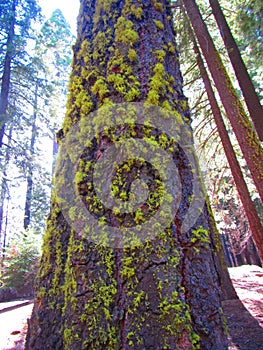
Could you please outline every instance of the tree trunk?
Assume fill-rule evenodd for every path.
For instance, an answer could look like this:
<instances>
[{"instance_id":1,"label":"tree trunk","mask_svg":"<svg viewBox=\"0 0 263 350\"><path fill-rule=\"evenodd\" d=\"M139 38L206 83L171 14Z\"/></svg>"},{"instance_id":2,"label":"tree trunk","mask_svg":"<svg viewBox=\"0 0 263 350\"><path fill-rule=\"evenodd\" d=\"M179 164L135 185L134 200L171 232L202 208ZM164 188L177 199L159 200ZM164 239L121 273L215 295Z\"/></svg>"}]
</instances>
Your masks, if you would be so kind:
<instances>
[{"instance_id":1,"label":"tree trunk","mask_svg":"<svg viewBox=\"0 0 263 350\"><path fill-rule=\"evenodd\" d=\"M36 121L37 117L38 99L38 83L36 82L35 94L34 103L34 109L33 114L32 127L30 145L29 154L30 152L30 161L28 162L27 177L27 185L26 198L24 214L24 228L25 230L29 227L31 218L31 209L33 190L33 165L32 163L35 151L35 145L37 132Z\"/></svg>"},{"instance_id":2,"label":"tree trunk","mask_svg":"<svg viewBox=\"0 0 263 350\"><path fill-rule=\"evenodd\" d=\"M232 126L245 159L258 192L262 202L263 200L263 188L262 184L263 178L263 174L262 170L263 166L263 151L257 136L251 123L245 112L243 107L233 87L229 77L224 67L220 57L215 47L212 39L201 16L199 9L194 0L183 0L184 5L190 19L194 31L214 81L223 105Z\"/></svg>"},{"instance_id":3,"label":"tree trunk","mask_svg":"<svg viewBox=\"0 0 263 350\"><path fill-rule=\"evenodd\" d=\"M14 35L16 16L16 11L17 1L15 0L12 3L12 11L11 9L12 16L10 22L10 27L7 40L6 47L6 52L5 56L4 63L3 73L1 81L2 81L1 87L0 98L0 147L2 147L2 143L4 135L5 130L5 126L7 119L7 115L8 99L10 83L11 71L11 63L13 58L15 46L14 48Z\"/></svg>"},{"instance_id":4,"label":"tree trunk","mask_svg":"<svg viewBox=\"0 0 263 350\"><path fill-rule=\"evenodd\" d=\"M53 150L52 155L53 159L52 164L52 173L54 176L56 164L56 160L58 155L59 149L59 145L56 138L56 135L54 135L53 140Z\"/></svg>"},{"instance_id":5,"label":"tree trunk","mask_svg":"<svg viewBox=\"0 0 263 350\"><path fill-rule=\"evenodd\" d=\"M221 239L224 253L227 266L229 267L233 267L233 262L231 257L231 253L229 248L227 240L225 235L223 235L225 234L221 235Z\"/></svg>"},{"instance_id":6,"label":"tree trunk","mask_svg":"<svg viewBox=\"0 0 263 350\"><path fill-rule=\"evenodd\" d=\"M204 84L217 128L231 171L233 177L239 194L240 199L244 208L248 221L251 233L256 244L261 263L263 266L263 228L254 204L252 200L235 153L233 148L219 107L216 100L203 60L196 41L193 34L189 28L190 33L193 43L198 65Z\"/></svg>"},{"instance_id":7,"label":"tree trunk","mask_svg":"<svg viewBox=\"0 0 263 350\"><path fill-rule=\"evenodd\" d=\"M12 124L10 127L8 138L8 146L6 150L4 162L2 171L3 175L1 184L0 199L0 260L2 264L3 262L3 258L5 246L6 236L6 226L4 231L4 214L8 215L6 214L8 213L4 213L5 205L5 201L7 196L8 190L8 184L7 171L10 159L10 148L12 136Z\"/></svg>"},{"instance_id":8,"label":"tree trunk","mask_svg":"<svg viewBox=\"0 0 263 350\"><path fill-rule=\"evenodd\" d=\"M182 91L182 82L174 40L170 2L163 0L159 2L130 0L94 1L82 0L78 20L78 35L74 50L73 70L69 87L68 107L63 129L59 134L61 143L51 210L45 237L39 275L37 281L35 302L25 349L201 349L227 349L227 342L220 300L220 288L213 250L214 243L209 240L210 216L201 197L195 196L199 176L194 157L189 160L193 143L187 103ZM104 203L113 195L123 199L121 210ZM140 204L131 210L127 203L137 189L136 199ZM176 180L169 191L159 184L170 179ZM172 216L165 225L158 225L170 211ZM147 183L149 195L139 200ZM174 168L164 156L169 152ZM90 167L101 165L96 175ZM170 132L181 131L172 139ZM135 156L135 142L140 156ZM110 153L109 162L102 163ZM103 197L109 187L110 195ZM124 153L125 161L119 159ZM105 181L100 185L103 175ZM179 200L175 195L181 193ZM125 144L127 138L131 143Z\"/></svg>"},{"instance_id":9,"label":"tree trunk","mask_svg":"<svg viewBox=\"0 0 263 350\"><path fill-rule=\"evenodd\" d=\"M263 141L263 109L260 103L260 101L246 68L235 40L233 37L224 15L219 4L217 0L209 0L212 10L214 16L217 22L220 32L225 44L230 59L232 64L241 89L249 112L260 140Z\"/></svg>"}]
</instances>

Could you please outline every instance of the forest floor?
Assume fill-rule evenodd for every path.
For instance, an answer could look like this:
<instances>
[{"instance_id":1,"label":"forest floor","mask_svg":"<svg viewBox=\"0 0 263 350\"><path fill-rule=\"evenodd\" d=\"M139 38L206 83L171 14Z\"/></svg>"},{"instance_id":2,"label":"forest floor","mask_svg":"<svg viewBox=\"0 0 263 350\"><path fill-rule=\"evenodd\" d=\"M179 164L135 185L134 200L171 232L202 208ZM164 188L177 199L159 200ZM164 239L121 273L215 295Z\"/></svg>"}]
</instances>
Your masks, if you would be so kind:
<instances>
[{"instance_id":1,"label":"forest floor","mask_svg":"<svg viewBox=\"0 0 263 350\"><path fill-rule=\"evenodd\" d=\"M229 329L229 350L263 350L263 269L254 265L245 265L229 269L230 276L239 298L239 300L230 300L222 302Z\"/></svg>"},{"instance_id":2,"label":"forest floor","mask_svg":"<svg viewBox=\"0 0 263 350\"><path fill-rule=\"evenodd\" d=\"M263 350L263 269L257 266L251 265L245 265L243 266L229 269L230 275L234 286L239 297L239 300L229 300L223 302L223 307L229 330L229 350ZM32 305L28 305L0 314L0 350L23 350L27 328L27 318L29 318L32 310Z\"/></svg>"}]
</instances>

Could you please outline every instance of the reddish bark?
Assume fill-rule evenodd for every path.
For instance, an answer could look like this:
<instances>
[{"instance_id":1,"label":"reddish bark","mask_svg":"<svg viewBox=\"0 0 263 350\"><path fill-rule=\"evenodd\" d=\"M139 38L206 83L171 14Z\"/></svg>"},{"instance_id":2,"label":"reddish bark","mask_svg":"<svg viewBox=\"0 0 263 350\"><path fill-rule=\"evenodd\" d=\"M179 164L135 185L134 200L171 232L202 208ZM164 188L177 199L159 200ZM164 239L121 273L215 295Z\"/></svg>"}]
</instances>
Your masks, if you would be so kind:
<instances>
[{"instance_id":1,"label":"reddish bark","mask_svg":"<svg viewBox=\"0 0 263 350\"><path fill-rule=\"evenodd\" d=\"M263 151L255 131L250 121L245 112L242 104L235 92L231 82L220 57L214 45L213 41L201 16L199 9L194 0L183 0L184 5L190 19L194 31L206 61L212 77L214 81L227 115L232 126L245 159L258 192L261 199L263 202L263 188L262 184L263 178Z\"/></svg>"},{"instance_id":2,"label":"reddish bark","mask_svg":"<svg viewBox=\"0 0 263 350\"><path fill-rule=\"evenodd\" d=\"M239 194L240 199L243 205L249 224L252 235L257 247L258 253L263 265L263 228L260 219L258 215L254 204L252 200L237 159L236 155L233 148L226 128L224 122L222 115L214 94L202 57L197 44L193 35L191 35L193 41L195 54L196 54L197 61L209 100L219 135L221 139L224 150Z\"/></svg>"},{"instance_id":3,"label":"reddish bark","mask_svg":"<svg viewBox=\"0 0 263 350\"><path fill-rule=\"evenodd\" d=\"M219 4L218 0L209 0L212 10L214 16L217 22L220 32L225 44L227 51L232 64L241 89L249 112L260 140L263 141L263 109L260 103L260 101L245 65L235 40L233 36L223 13Z\"/></svg>"}]
</instances>

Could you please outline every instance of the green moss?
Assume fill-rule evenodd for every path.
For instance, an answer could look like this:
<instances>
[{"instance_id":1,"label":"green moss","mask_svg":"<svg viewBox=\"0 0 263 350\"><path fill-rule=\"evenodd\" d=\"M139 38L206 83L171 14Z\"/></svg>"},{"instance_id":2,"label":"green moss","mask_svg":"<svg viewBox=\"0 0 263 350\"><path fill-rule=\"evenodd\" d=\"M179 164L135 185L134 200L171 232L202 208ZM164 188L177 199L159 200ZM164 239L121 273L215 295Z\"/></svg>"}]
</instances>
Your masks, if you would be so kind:
<instances>
[{"instance_id":1,"label":"green moss","mask_svg":"<svg viewBox=\"0 0 263 350\"><path fill-rule=\"evenodd\" d=\"M126 86L124 78L122 74L110 74L107 79L109 81L107 82L113 83L114 89L118 92L124 94L126 93Z\"/></svg>"},{"instance_id":2,"label":"green moss","mask_svg":"<svg viewBox=\"0 0 263 350\"><path fill-rule=\"evenodd\" d=\"M206 244L210 242L209 235L209 234L208 230L204 229L201 226L199 229L191 231L191 235L190 242L194 244L198 243L201 244Z\"/></svg>"},{"instance_id":3,"label":"green moss","mask_svg":"<svg viewBox=\"0 0 263 350\"><path fill-rule=\"evenodd\" d=\"M154 105L159 105L160 95L164 95L166 84L166 74L164 66L162 63L157 63L154 68L153 71L153 75L151 79L150 78L150 83L149 85L150 87L146 101Z\"/></svg>"},{"instance_id":4,"label":"green moss","mask_svg":"<svg viewBox=\"0 0 263 350\"><path fill-rule=\"evenodd\" d=\"M168 44L168 51L173 54L175 54L176 51L174 46L170 41Z\"/></svg>"},{"instance_id":5,"label":"green moss","mask_svg":"<svg viewBox=\"0 0 263 350\"><path fill-rule=\"evenodd\" d=\"M188 109L187 102L186 100L182 100L181 103L181 107L183 111L186 111Z\"/></svg>"},{"instance_id":6,"label":"green moss","mask_svg":"<svg viewBox=\"0 0 263 350\"><path fill-rule=\"evenodd\" d=\"M123 17L120 17L117 22L115 26L116 31L115 34L115 39L117 43L119 41L128 46L132 46L137 42L139 38L138 34L135 30L131 29L133 28L133 22L129 20L127 20Z\"/></svg>"},{"instance_id":7,"label":"green moss","mask_svg":"<svg viewBox=\"0 0 263 350\"><path fill-rule=\"evenodd\" d=\"M132 13L135 17L135 18L139 20L143 18L142 17L143 11L141 7L136 7L135 5L131 5L130 9L131 15Z\"/></svg>"},{"instance_id":8,"label":"green moss","mask_svg":"<svg viewBox=\"0 0 263 350\"><path fill-rule=\"evenodd\" d=\"M164 57L165 59L166 54L164 50L155 50L154 53L156 56L159 62L163 63L164 61Z\"/></svg>"},{"instance_id":9,"label":"green moss","mask_svg":"<svg viewBox=\"0 0 263 350\"><path fill-rule=\"evenodd\" d=\"M156 26L159 30L164 30L164 26L162 22L158 20L153 20Z\"/></svg>"},{"instance_id":10,"label":"green moss","mask_svg":"<svg viewBox=\"0 0 263 350\"><path fill-rule=\"evenodd\" d=\"M97 94L101 100L109 93L109 90L107 84L105 82L104 78L99 78L95 83L91 89L91 90L93 94Z\"/></svg>"},{"instance_id":11,"label":"green moss","mask_svg":"<svg viewBox=\"0 0 263 350\"><path fill-rule=\"evenodd\" d=\"M162 3L155 0L154 3L154 8L158 11L162 13L163 9L163 7Z\"/></svg>"},{"instance_id":12,"label":"green moss","mask_svg":"<svg viewBox=\"0 0 263 350\"><path fill-rule=\"evenodd\" d=\"M130 61L130 62L134 62L137 61L138 57L138 56L135 50L130 48L129 47L128 53L128 57Z\"/></svg>"}]
</instances>

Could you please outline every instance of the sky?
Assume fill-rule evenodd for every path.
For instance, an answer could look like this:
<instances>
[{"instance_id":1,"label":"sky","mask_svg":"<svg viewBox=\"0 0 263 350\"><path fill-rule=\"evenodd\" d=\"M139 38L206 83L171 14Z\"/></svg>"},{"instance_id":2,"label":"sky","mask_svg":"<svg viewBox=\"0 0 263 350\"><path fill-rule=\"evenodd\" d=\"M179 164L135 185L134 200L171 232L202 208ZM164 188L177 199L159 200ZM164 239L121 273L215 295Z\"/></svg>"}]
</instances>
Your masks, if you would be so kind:
<instances>
[{"instance_id":1,"label":"sky","mask_svg":"<svg viewBox=\"0 0 263 350\"><path fill-rule=\"evenodd\" d=\"M38 2L40 6L42 9L42 14L46 16L48 18L50 17L53 11L59 8L62 12L68 23L70 24L71 28L73 34L76 35L76 22L79 9L79 0L39 0Z\"/></svg>"}]
</instances>

